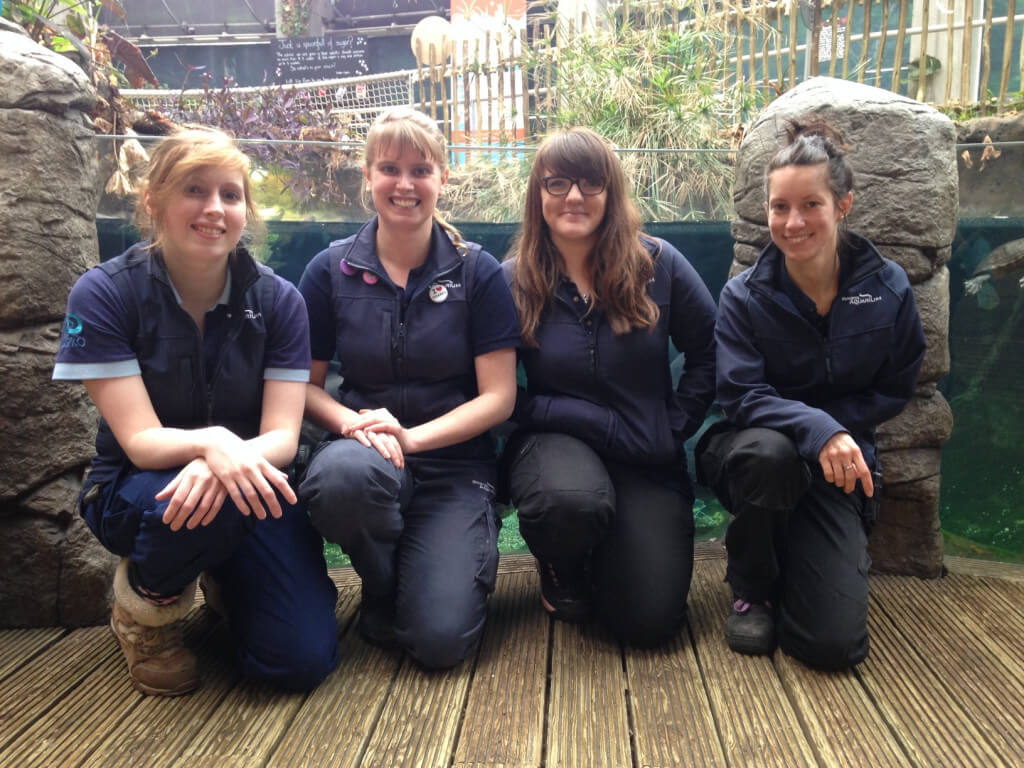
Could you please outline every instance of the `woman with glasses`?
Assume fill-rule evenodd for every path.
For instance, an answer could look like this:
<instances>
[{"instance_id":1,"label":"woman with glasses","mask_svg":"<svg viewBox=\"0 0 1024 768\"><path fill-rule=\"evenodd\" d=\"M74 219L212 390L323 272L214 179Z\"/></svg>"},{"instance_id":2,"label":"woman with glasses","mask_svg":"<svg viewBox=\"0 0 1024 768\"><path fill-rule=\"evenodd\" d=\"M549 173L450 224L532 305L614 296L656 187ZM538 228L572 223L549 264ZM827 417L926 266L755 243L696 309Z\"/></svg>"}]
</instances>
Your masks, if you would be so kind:
<instances>
[{"instance_id":1,"label":"woman with glasses","mask_svg":"<svg viewBox=\"0 0 1024 768\"><path fill-rule=\"evenodd\" d=\"M549 137L537 151L529 178L523 227L504 267L519 314L522 335L520 355L528 385L520 391L514 416L517 426L503 457L503 478L519 516L521 532L539 563L542 605L556 619L582 623L594 613L622 639L637 645L654 645L670 639L684 624L693 553L692 490L682 443L698 429L713 398L715 304L693 266L667 242L644 235L619 162L609 145L591 130L576 128ZM669 340L685 355L685 370L673 389Z\"/></svg>"}]
</instances>

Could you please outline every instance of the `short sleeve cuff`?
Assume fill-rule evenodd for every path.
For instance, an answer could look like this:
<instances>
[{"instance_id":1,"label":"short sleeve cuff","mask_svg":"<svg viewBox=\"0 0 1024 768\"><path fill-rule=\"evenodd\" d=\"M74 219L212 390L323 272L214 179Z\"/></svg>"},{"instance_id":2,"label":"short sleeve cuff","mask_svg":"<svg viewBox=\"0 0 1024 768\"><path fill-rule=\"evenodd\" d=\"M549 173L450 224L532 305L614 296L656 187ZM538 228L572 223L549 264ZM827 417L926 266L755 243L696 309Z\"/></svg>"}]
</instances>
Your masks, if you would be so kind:
<instances>
[{"instance_id":1,"label":"short sleeve cuff","mask_svg":"<svg viewBox=\"0 0 1024 768\"><path fill-rule=\"evenodd\" d=\"M272 380L294 382L305 383L309 383L309 369L272 368L266 368L263 376L264 380Z\"/></svg>"},{"instance_id":2,"label":"short sleeve cuff","mask_svg":"<svg viewBox=\"0 0 1024 768\"><path fill-rule=\"evenodd\" d=\"M142 374L137 359L133 358L126 360L114 362L94 363L75 363L59 362L55 364L52 376L52 380L74 380L79 381L97 379L128 377Z\"/></svg>"}]
</instances>

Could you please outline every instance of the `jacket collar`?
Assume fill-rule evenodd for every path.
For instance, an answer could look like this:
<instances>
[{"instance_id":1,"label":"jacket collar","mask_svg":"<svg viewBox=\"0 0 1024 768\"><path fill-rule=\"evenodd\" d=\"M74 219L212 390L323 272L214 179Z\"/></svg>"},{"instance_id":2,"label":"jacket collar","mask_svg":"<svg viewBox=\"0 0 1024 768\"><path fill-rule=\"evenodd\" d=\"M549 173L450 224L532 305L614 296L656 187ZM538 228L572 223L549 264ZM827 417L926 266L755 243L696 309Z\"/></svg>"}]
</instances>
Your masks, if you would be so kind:
<instances>
[{"instance_id":1,"label":"jacket collar","mask_svg":"<svg viewBox=\"0 0 1024 768\"><path fill-rule=\"evenodd\" d=\"M245 292L259 279L260 269L255 260L243 246L238 246L229 256L228 266L230 287L229 304L239 304ZM149 277L165 284L176 294L168 274L162 253L159 249L147 249L147 241L133 246L130 250L132 261L143 261L146 265L147 273Z\"/></svg>"},{"instance_id":2,"label":"jacket collar","mask_svg":"<svg viewBox=\"0 0 1024 768\"><path fill-rule=\"evenodd\" d=\"M362 225L353 238L345 257L348 263L355 267L372 271L381 277L385 277L386 273L376 251L376 236L379 218L375 215ZM449 271L461 261L461 256L445 231L434 221L432 226L430 247L424 264L419 268L424 276L431 277Z\"/></svg>"},{"instance_id":3,"label":"jacket collar","mask_svg":"<svg viewBox=\"0 0 1024 768\"><path fill-rule=\"evenodd\" d=\"M882 269L884 265L883 258L871 242L859 234L847 232L840 256L842 262L840 292L847 286L854 284ZM744 281L749 288L771 294L778 284L777 276L783 265L784 257L780 249L773 243L769 243L763 250Z\"/></svg>"}]
</instances>

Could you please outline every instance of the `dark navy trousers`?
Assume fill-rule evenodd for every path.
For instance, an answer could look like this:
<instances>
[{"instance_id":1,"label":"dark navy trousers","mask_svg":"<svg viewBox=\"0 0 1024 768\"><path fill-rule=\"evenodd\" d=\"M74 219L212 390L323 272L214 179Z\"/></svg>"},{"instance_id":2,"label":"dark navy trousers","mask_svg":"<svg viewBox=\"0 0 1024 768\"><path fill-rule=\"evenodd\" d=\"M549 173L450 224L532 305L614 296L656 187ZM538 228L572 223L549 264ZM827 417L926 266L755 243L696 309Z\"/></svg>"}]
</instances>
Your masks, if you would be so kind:
<instances>
[{"instance_id":1,"label":"dark navy trousers","mask_svg":"<svg viewBox=\"0 0 1024 768\"><path fill-rule=\"evenodd\" d=\"M228 615L229 630L244 675L295 690L311 690L335 667L337 660L336 588L327 574L321 542L302 506L288 504L278 495L284 515L279 519L241 515L229 497L209 526L173 531L160 520L168 501L157 502L153 497L176 476L178 470L135 472L106 485L100 499L82 509L87 522L107 549L132 561L141 586L163 596L177 594L206 570L221 586Z\"/></svg>"},{"instance_id":2,"label":"dark navy trousers","mask_svg":"<svg viewBox=\"0 0 1024 768\"><path fill-rule=\"evenodd\" d=\"M858 663L868 656L869 643L867 627L869 558L866 532L876 504L866 499L859 485L849 494L825 480L821 468L802 459L791 439L776 431L762 428L730 429L726 424L713 426L697 446L698 479L713 490L732 516L726 535L728 561L726 579L736 596L749 601L771 601L778 606L778 644L786 653L810 665L827 668L846 668ZM876 498L881 492L880 484L875 487Z\"/></svg>"},{"instance_id":3,"label":"dark navy trousers","mask_svg":"<svg viewBox=\"0 0 1024 768\"><path fill-rule=\"evenodd\" d=\"M483 631L488 595L493 592L497 570L497 518L493 504L495 468L492 462L407 456L402 470L353 439L342 438L322 443L313 457L299 491L316 529L328 540L340 544L361 577L364 597L394 602L395 632L399 645L421 664L432 669L456 666L469 652Z\"/></svg>"},{"instance_id":4,"label":"dark navy trousers","mask_svg":"<svg viewBox=\"0 0 1024 768\"><path fill-rule=\"evenodd\" d=\"M556 433L520 433L511 440L506 461L510 499L517 509L522 536L537 558L558 568L579 569L589 558L597 613L617 636L629 643L646 646L663 643L679 632L685 621L687 597L692 574L694 529L692 513L693 496L683 464L666 467L633 466L605 460L578 438Z\"/></svg>"}]
</instances>

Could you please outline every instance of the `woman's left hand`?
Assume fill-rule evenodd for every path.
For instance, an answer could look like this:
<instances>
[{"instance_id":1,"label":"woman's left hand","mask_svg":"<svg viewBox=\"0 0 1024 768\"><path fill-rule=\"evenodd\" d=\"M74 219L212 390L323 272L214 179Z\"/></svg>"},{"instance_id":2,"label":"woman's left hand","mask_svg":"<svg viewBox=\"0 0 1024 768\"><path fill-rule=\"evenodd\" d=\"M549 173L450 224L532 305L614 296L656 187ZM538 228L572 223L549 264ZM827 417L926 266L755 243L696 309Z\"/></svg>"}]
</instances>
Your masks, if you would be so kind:
<instances>
[{"instance_id":1,"label":"woman's left hand","mask_svg":"<svg viewBox=\"0 0 1024 768\"><path fill-rule=\"evenodd\" d=\"M169 526L172 531L177 531L184 527L191 530L201 525L206 526L215 518L227 496L227 490L211 470L204 459L198 458L188 463L155 497L157 501L170 500L162 516L163 523Z\"/></svg>"},{"instance_id":2,"label":"woman's left hand","mask_svg":"<svg viewBox=\"0 0 1024 768\"><path fill-rule=\"evenodd\" d=\"M373 441L373 436L393 438L393 443L404 453L412 452L408 430L385 408L365 409L359 411L360 416L359 420L352 423L346 431L350 434L359 430Z\"/></svg>"},{"instance_id":3,"label":"woman's left hand","mask_svg":"<svg viewBox=\"0 0 1024 768\"><path fill-rule=\"evenodd\" d=\"M862 488L866 496L871 497L874 491L870 468L866 465L859 447L850 434L845 432L839 432L832 436L819 453L818 459L826 481L843 489L845 493L850 493L855 489L857 478L861 481Z\"/></svg>"}]
</instances>

